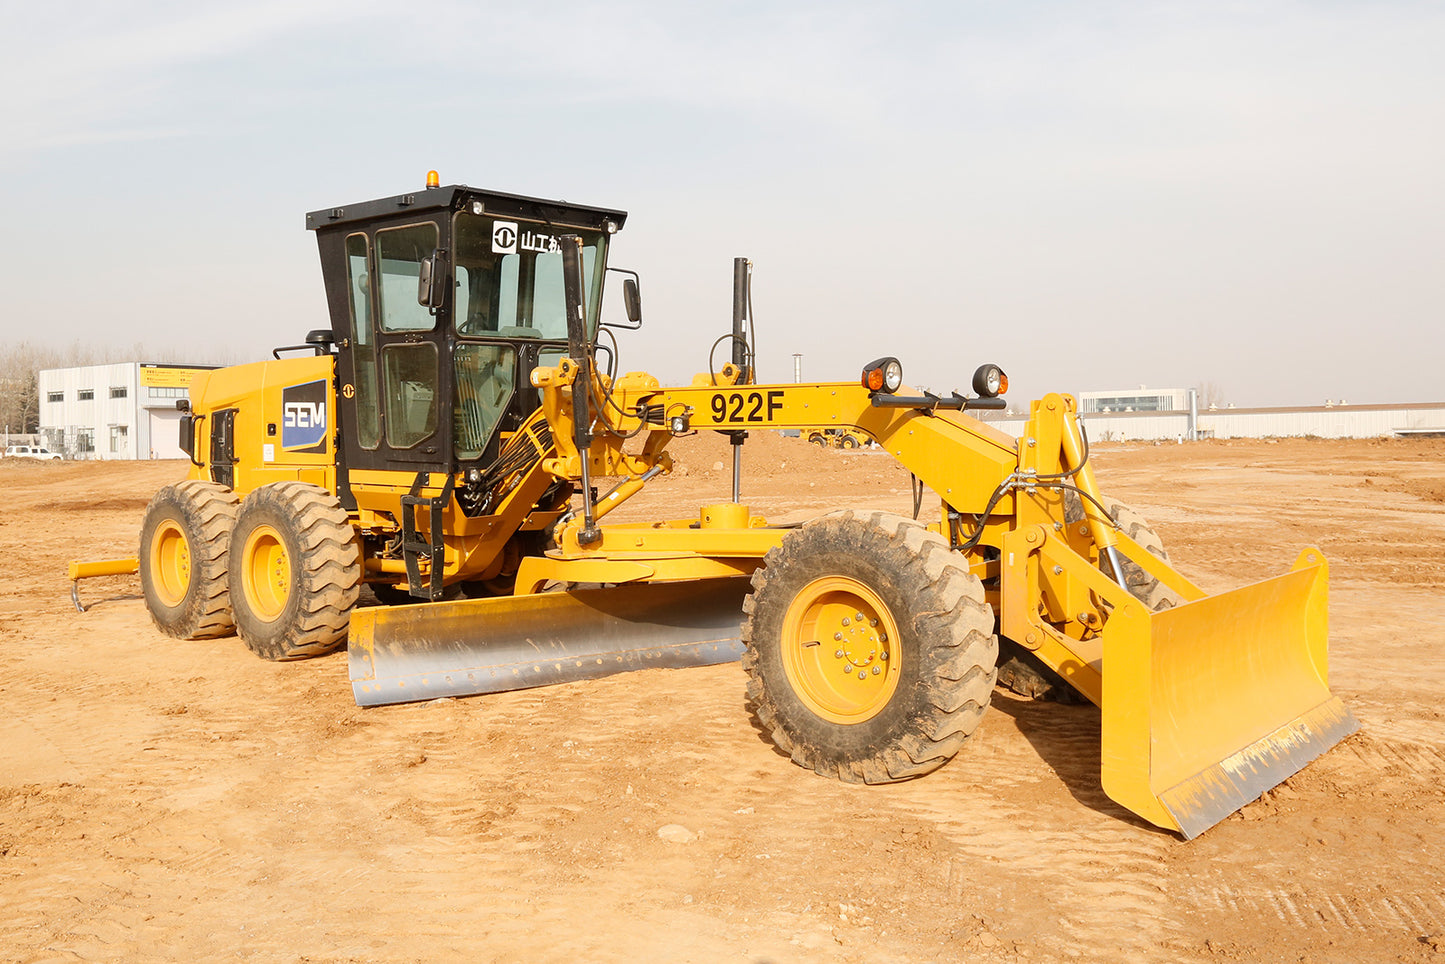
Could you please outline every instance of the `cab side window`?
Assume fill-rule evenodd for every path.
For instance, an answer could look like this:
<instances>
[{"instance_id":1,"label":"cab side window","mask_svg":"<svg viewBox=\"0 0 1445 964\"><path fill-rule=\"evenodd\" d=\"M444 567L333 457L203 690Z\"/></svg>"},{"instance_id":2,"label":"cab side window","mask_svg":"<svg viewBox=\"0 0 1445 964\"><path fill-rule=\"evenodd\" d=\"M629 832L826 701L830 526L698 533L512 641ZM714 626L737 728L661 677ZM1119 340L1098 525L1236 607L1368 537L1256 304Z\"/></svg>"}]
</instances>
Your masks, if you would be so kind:
<instances>
[{"instance_id":1,"label":"cab side window","mask_svg":"<svg viewBox=\"0 0 1445 964\"><path fill-rule=\"evenodd\" d=\"M394 344L385 346L382 351L386 405L386 433L388 446L397 449L410 448L433 434L437 426L437 401L436 392L437 350L435 344L423 342L412 344Z\"/></svg>"},{"instance_id":2,"label":"cab side window","mask_svg":"<svg viewBox=\"0 0 1445 964\"><path fill-rule=\"evenodd\" d=\"M509 346L471 343L457 345L454 358L457 401L455 413L454 446L458 459L467 460L479 458L485 450L513 395L515 375L515 351Z\"/></svg>"},{"instance_id":3,"label":"cab side window","mask_svg":"<svg viewBox=\"0 0 1445 964\"><path fill-rule=\"evenodd\" d=\"M427 307L419 304L417 295L421 261L432 255L438 244L438 228L433 222L377 231L376 238L381 279L380 298L382 331L389 332L428 331L435 327L435 317Z\"/></svg>"}]
</instances>

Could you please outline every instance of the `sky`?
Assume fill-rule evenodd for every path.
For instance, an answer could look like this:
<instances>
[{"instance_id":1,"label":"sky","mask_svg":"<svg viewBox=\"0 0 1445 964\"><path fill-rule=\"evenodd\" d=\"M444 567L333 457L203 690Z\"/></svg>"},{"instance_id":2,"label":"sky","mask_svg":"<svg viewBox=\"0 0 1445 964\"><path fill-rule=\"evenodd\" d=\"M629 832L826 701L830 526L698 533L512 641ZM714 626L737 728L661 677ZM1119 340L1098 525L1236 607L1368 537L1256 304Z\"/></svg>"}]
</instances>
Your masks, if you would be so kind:
<instances>
[{"instance_id":1,"label":"sky","mask_svg":"<svg viewBox=\"0 0 1445 964\"><path fill-rule=\"evenodd\" d=\"M198 361L252 361L328 322L314 236L304 228L304 212L420 189L430 168L448 182L622 209L630 213L610 263L641 272L645 327L620 335L622 367L681 383L707 368L707 348L730 327L733 257L751 258L760 379L791 382L797 352L807 381L854 380L865 361L897 355L910 385L965 390L978 364L1001 364L1017 405L1048 392L1197 387L1222 403L1246 405L1445 401L1445 4L1396 2L937 2L727 3L259 2L0 0L0 193L7 229L0 233L0 344L150 346Z\"/></svg>"}]
</instances>

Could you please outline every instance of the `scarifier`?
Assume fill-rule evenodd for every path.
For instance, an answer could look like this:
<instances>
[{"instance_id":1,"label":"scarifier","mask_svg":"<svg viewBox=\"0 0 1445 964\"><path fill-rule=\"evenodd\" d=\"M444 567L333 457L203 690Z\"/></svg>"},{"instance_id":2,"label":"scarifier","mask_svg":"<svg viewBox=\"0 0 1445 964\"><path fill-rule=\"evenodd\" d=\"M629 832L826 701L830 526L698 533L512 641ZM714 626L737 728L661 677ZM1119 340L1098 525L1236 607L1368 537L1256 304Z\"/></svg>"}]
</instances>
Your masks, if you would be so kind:
<instances>
[{"instance_id":1,"label":"scarifier","mask_svg":"<svg viewBox=\"0 0 1445 964\"><path fill-rule=\"evenodd\" d=\"M969 412L1003 408L1007 379L993 364L978 368L970 395L910 392L894 357L867 363L858 382L760 385L755 377L748 261L734 261L733 329L713 344L730 348L689 385L668 387L646 373L616 374L616 329L641 326L638 276L622 271L626 320L600 321L609 246L625 212L448 185L431 172L426 190L307 214L319 246L332 324L270 361L198 374L181 431L190 477L157 493L144 516L138 562L147 605L159 628L179 638L238 635L259 656L282 660L322 654L347 641L354 696L364 706L473 694L591 678L636 668L744 661L748 700L771 739L799 764L848 782L884 783L931 772L958 752L987 709L997 677L1021 692L1074 691L1101 707L1101 780L1109 796L1146 820L1191 838L1291 775L1358 727L1327 685L1326 559L1308 547L1289 573L1211 597L1177 572L1143 518L1099 493L1074 398L1052 393L1035 402L1019 439L996 430ZM748 432L778 428L873 439L916 478L914 517L837 511L797 526L770 525L741 502L741 454ZM685 519L613 524L606 516L672 468L667 443L693 431L723 432L733 443L732 497ZM72 578L124 571L122 560L72 566ZM925 488L941 500L936 521L917 521ZM363 585L384 605L357 607Z\"/></svg>"}]
</instances>

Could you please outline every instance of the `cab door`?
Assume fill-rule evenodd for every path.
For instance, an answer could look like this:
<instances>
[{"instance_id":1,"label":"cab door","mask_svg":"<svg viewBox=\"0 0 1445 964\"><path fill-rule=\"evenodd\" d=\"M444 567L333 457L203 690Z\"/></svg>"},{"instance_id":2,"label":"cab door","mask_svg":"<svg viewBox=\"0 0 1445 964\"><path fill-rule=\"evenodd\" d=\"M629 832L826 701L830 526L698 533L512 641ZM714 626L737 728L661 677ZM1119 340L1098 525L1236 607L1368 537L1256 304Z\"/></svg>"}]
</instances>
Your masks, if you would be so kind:
<instances>
[{"instance_id":1,"label":"cab door","mask_svg":"<svg viewBox=\"0 0 1445 964\"><path fill-rule=\"evenodd\" d=\"M422 262L443 250L444 222L428 220L352 233L345 242L352 329L349 350L341 352L341 405L356 431L344 433L348 466L356 468L443 472L451 469L451 403L452 385L449 336L450 297L435 309L419 303L418 292ZM438 267L446 271L444 259L437 258ZM450 286L448 281L439 287L445 292Z\"/></svg>"}]
</instances>

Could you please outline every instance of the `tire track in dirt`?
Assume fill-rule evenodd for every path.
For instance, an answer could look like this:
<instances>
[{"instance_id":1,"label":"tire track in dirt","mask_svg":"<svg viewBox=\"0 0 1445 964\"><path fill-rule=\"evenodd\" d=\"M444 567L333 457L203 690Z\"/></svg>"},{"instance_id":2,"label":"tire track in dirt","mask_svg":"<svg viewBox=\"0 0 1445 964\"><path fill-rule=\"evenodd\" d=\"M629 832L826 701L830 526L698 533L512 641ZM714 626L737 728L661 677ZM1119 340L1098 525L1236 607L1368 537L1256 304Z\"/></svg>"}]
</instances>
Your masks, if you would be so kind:
<instances>
[{"instance_id":1,"label":"tire track in dirt","mask_svg":"<svg viewBox=\"0 0 1445 964\"><path fill-rule=\"evenodd\" d=\"M1366 732L1344 744L1343 748L1368 770L1377 773L1388 772L1392 775L1401 775L1428 782L1438 782L1445 773L1445 752L1438 746L1379 737Z\"/></svg>"},{"instance_id":2,"label":"tire track in dirt","mask_svg":"<svg viewBox=\"0 0 1445 964\"><path fill-rule=\"evenodd\" d=\"M1325 888L1316 889L1242 890L1226 886L1199 890L1200 901L1210 910L1237 918L1249 919L1258 926L1271 918L1289 927L1367 935L1387 929L1408 930L1421 935L1438 934L1445 919L1445 898L1437 893L1406 892L1366 897Z\"/></svg>"},{"instance_id":3,"label":"tire track in dirt","mask_svg":"<svg viewBox=\"0 0 1445 964\"><path fill-rule=\"evenodd\" d=\"M1094 709L1028 702L996 690L986 729L986 745L969 746L932 781L947 776L964 780L988 796L986 807L964 809L941 787L939 793L918 792L911 805L912 815L932 821L954 850L943 872L951 900L968 900L982 886L1007 880L1007 889L1032 896L1012 909L1015 937L1063 956L1083 947L1116 947L1120 959L1149 959L1179 934L1166 885L1164 858L1174 841L1169 835L1146 826L1107 799L1099 785L1099 721ZM1109 906L1110 915L1098 915L1094 908ZM1117 925L1122 918L1131 922L1126 930Z\"/></svg>"}]
</instances>

